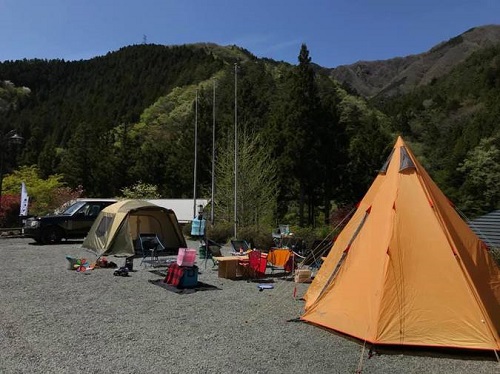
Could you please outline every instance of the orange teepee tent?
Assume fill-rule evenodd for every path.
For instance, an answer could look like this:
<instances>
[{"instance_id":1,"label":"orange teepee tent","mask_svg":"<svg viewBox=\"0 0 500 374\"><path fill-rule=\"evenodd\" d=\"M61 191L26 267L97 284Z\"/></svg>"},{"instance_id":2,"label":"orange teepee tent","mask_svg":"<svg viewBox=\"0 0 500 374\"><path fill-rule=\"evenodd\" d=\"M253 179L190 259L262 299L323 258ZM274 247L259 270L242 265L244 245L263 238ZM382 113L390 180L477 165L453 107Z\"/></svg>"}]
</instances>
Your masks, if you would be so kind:
<instances>
[{"instance_id":1,"label":"orange teepee tent","mask_svg":"<svg viewBox=\"0 0 500 374\"><path fill-rule=\"evenodd\" d=\"M306 302L303 320L335 330L374 344L392 344L500 350L500 271L483 243L460 217L399 136L388 160L359 205L358 209L339 236L305 295Z\"/></svg>"}]
</instances>

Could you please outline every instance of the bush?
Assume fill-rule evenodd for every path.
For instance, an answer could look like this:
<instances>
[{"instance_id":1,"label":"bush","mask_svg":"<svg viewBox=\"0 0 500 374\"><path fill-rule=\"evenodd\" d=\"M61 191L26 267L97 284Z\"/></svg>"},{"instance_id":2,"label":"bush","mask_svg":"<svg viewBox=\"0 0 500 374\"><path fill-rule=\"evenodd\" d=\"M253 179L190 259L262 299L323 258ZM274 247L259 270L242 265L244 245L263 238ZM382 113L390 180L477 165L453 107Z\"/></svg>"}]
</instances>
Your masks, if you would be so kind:
<instances>
[{"instance_id":1,"label":"bush","mask_svg":"<svg viewBox=\"0 0 500 374\"><path fill-rule=\"evenodd\" d=\"M275 245L272 238L272 228L266 227L247 226L245 227L239 228L238 239L246 240L252 248L255 248L263 250L267 250Z\"/></svg>"},{"instance_id":2,"label":"bush","mask_svg":"<svg viewBox=\"0 0 500 374\"><path fill-rule=\"evenodd\" d=\"M209 224L206 231L207 238L216 242L220 244L224 244L228 242L232 236L233 232L233 226L229 223L224 222L220 223L216 223L213 227Z\"/></svg>"},{"instance_id":3,"label":"bush","mask_svg":"<svg viewBox=\"0 0 500 374\"><path fill-rule=\"evenodd\" d=\"M191 228L191 223L184 224L180 223L179 224L180 226L183 234L185 238L190 238Z\"/></svg>"},{"instance_id":4,"label":"bush","mask_svg":"<svg viewBox=\"0 0 500 374\"><path fill-rule=\"evenodd\" d=\"M6 194L1 196L0 217L0 227L17 227L21 225L20 222L19 212L20 206L20 195L14 195Z\"/></svg>"},{"instance_id":5,"label":"bush","mask_svg":"<svg viewBox=\"0 0 500 374\"><path fill-rule=\"evenodd\" d=\"M121 189L122 197L129 199L158 199L162 197L158 192L158 186L151 184L141 182L143 181L139 181L132 186L123 188Z\"/></svg>"},{"instance_id":6,"label":"bush","mask_svg":"<svg viewBox=\"0 0 500 374\"><path fill-rule=\"evenodd\" d=\"M317 228L310 227L300 228L298 227L293 229L292 231L297 238L301 238L305 242L306 248L310 248L314 241L321 240L333 240L338 233L339 232L332 232L332 227L324 225L326 226L315 227Z\"/></svg>"},{"instance_id":7,"label":"bush","mask_svg":"<svg viewBox=\"0 0 500 374\"><path fill-rule=\"evenodd\" d=\"M206 227L206 238L216 242L220 244L226 244L231 239L233 231L233 226L229 223L219 223L212 227L207 220ZM200 238L191 236L191 232L192 224L188 223L182 225L182 232L185 237L191 240L197 240Z\"/></svg>"},{"instance_id":8,"label":"bush","mask_svg":"<svg viewBox=\"0 0 500 374\"><path fill-rule=\"evenodd\" d=\"M269 228L258 228L254 226L238 228L238 239L242 239L245 240L253 247L266 250L273 246L273 242L271 233L273 229ZM234 226L228 222L223 222L217 223L213 226L208 223L206 233L207 238L221 244L227 244L232 238L233 240ZM190 233L191 225L187 224L183 231L184 234L189 237Z\"/></svg>"}]
</instances>

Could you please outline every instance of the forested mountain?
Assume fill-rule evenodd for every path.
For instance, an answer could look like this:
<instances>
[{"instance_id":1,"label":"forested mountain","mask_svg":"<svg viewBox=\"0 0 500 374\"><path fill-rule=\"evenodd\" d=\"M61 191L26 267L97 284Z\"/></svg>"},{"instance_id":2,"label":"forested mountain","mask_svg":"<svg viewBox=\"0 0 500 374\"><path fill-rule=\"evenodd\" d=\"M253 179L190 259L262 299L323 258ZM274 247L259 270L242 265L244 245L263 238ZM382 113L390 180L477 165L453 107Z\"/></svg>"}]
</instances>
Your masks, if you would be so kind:
<instances>
[{"instance_id":1,"label":"forested mountain","mask_svg":"<svg viewBox=\"0 0 500 374\"><path fill-rule=\"evenodd\" d=\"M348 85L364 97L387 96L392 96L410 92L415 87L424 86L430 83L435 79L447 74L457 65L463 62L473 53L484 48L500 43L500 25L489 25L471 29L449 40L438 44L426 52L408 56L401 56L386 60L372 61L360 61L353 64L340 66L329 70L332 77Z\"/></svg>"},{"instance_id":2,"label":"forested mountain","mask_svg":"<svg viewBox=\"0 0 500 374\"><path fill-rule=\"evenodd\" d=\"M482 48L449 72L408 94L368 101L347 92L326 69L315 66L306 45L298 52L298 65L257 58L247 51L235 46L223 47L212 44L177 46L143 45L129 46L103 56L81 61L47 60L6 61L0 64L0 81L19 88L27 87L30 93L10 106L0 105L0 128L2 135L14 127L26 140L16 161L7 165L7 172L22 165L36 165L42 178L59 173L70 188L82 186L87 196L116 197L123 188L132 186L139 181L156 186L163 198L191 198L193 194L195 148L197 152L197 196L209 196L211 191L212 143L215 130L216 182L215 196L218 220L232 222L234 154L238 153L238 223L243 226L282 221L302 225L315 225L328 219L332 206L350 205L361 198L388 154L397 134L406 136L437 182L460 207L476 214L499 206L500 198L495 178L489 182L487 200L477 195L487 189L480 182L484 172L481 156L486 151L488 159L500 163L497 147L499 103L499 47Z\"/></svg>"},{"instance_id":3,"label":"forested mountain","mask_svg":"<svg viewBox=\"0 0 500 374\"><path fill-rule=\"evenodd\" d=\"M124 188L140 181L157 186L161 195L167 198L193 197L194 134L196 125L198 139L197 182L199 191L207 196L211 181L212 141L214 102L216 115L216 150L218 162L218 203L229 220L230 202L223 203L222 194L232 172L222 166L233 158L235 120L238 125L238 152L248 158L239 162L240 196L240 212L255 210L257 191L246 180L264 176L261 170L250 170L264 160L270 174L266 183L277 187L267 193L274 195L273 219L289 214L291 220L313 225L321 209L327 218L332 202L343 204L357 199L380 165L391 142L387 118L360 99L349 95L332 79L314 71L307 47L300 51L301 63L297 66L256 57L236 46L222 47L210 44L179 46L135 45L86 61L40 60L7 61L0 64L0 81L9 81L18 87L28 87L32 93L16 107L2 112L0 125L3 132L15 127L26 139L18 164L37 165L43 177L59 172L70 187L82 186L89 196L115 196Z\"/></svg>"},{"instance_id":4,"label":"forested mountain","mask_svg":"<svg viewBox=\"0 0 500 374\"><path fill-rule=\"evenodd\" d=\"M376 101L376 105L393 119L393 129L414 142L419 154L425 157L425 163L431 174L449 197L462 209L472 215L483 213L500 207L500 45L478 50L464 62L458 65L448 74L405 95Z\"/></svg>"}]
</instances>

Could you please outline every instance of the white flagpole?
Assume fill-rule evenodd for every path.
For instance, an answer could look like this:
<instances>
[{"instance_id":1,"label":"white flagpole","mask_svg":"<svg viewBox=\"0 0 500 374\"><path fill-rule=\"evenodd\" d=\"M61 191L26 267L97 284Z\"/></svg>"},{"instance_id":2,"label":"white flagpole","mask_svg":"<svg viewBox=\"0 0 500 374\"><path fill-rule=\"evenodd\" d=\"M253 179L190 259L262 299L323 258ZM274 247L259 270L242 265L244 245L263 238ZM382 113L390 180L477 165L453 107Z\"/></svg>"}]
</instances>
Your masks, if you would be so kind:
<instances>
[{"instance_id":1,"label":"white flagpole","mask_svg":"<svg viewBox=\"0 0 500 374\"><path fill-rule=\"evenodd\" d=\"M234 238L237 239L237 221L238 223L237 214L237 188L238 166L237 158L238 152L238 139L237 132L238 128L237 103L237 78L238 66L236 62L234 65L234 75L235 73L234 82Z\"/></svg>"},{"instance_id":2,"label":"white flagpole","mask_svg":"<svg viewBox=\"0 0 500 374\"><path fill-rule=\"evenodd\" d=\"M213 226L214 224L214 202L215 180L215 139L216 131L215 133L216 121L216 81L214 77L213 82L213 108L212 115L213 113L212 140L212 172L211 195L211 202L210 221Z\"/></svg>"},{"instance_id":3,"label":"white flagpole","mask_svg":"<svg viewBox=\"0 0 500 374\"><path fill-rule=\"evenodd\" d=\"M194 160L193 181L193 217L197 216L197 173L198 143L198 89L196 89L195 108L195 132L194 136L195 140L194 143Z\"/></svg>"}]
</instances>

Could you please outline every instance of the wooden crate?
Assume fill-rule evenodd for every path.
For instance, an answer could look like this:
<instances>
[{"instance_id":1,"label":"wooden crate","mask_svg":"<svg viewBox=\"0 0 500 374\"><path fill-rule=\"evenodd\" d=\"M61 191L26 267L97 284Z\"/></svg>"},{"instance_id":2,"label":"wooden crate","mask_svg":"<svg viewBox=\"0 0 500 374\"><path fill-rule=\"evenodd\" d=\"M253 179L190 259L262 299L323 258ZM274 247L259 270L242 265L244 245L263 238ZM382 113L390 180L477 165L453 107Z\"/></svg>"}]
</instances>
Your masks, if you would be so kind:
<instances>
[{"instance_id":1,"label":"wooden crate","mask_svg":"<svg viewBox=\"0 0 500 374\"><path fill-rule=\"evenodd\" d=\"M311 281L311 270L309 269L297 269L295 272L295 274L294 279L295 283L306 283Z\"/></svg>"}]
</instances>

